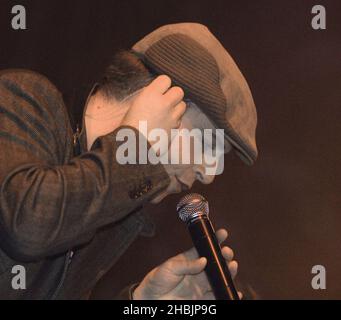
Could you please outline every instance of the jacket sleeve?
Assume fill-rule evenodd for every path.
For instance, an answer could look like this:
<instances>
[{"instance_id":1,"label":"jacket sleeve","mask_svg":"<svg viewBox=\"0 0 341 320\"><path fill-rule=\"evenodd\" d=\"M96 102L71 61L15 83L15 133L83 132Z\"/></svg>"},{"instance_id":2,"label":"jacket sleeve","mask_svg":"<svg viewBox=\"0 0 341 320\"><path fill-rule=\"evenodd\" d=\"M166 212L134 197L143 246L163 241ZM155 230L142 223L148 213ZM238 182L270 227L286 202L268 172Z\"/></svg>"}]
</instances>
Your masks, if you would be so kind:
<instances>
[{"instance_id":1,"label":"jacket sleeve","mask_svg":"<svg viewBox=\"0 0 341 320\"><path fill-rule=\"evenodd\" d=\"M91 151L71 160L65 161L65 156L69 151L70 130L62 101L50 83L35 74L16 72L0 74L0 245L9 255L17 260L30 262L61 253L91 240L97 230L106 225L117 222L147 201L157 192L167 187L169 179L162 165L119 165L116 160L116 151L120 144L116 140L117 131L98 139Z\"/></svg>"},{"instance_id":2,"label":"jacket sleeve","mask_svg":"<svg viewBox=\"0 0 341 320\"><path fill-rule=\"evenodd\" d=\"M133 295L134 291L139 285L139 283L135 283L137 284L130 285L126 287L122 290L120 291L118 295L114 297L114 300L134 300Z\"/></svg>"}]
</instances>

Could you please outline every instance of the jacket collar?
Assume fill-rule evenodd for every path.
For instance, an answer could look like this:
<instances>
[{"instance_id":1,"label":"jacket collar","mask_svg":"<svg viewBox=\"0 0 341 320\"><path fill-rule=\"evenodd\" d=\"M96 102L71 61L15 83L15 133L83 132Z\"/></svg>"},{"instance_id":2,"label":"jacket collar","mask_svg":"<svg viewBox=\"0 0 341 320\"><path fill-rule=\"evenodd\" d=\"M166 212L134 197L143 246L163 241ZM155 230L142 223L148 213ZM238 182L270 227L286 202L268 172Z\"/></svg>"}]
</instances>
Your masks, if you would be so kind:
<instances>
[{"instance_id":1,"label":"jacket collar","mask_svg":"<svg viewBox=\"0 0 341 320\"><path fill-rule=\"evenodd\" d=\"M92 95L94 95L98 88L99 83L95 83L92 87L87 96L83 95L83 100L81 97L81 100L83 104L83 110L81 127L80 129L77 125L76 131L74 135L74 146L76 142L77 145L78 143L79 152L82 153L87 151L87 138L85 120L85 115L87 110L87 106L90 99Z\"/></svg>"}]
</instances>

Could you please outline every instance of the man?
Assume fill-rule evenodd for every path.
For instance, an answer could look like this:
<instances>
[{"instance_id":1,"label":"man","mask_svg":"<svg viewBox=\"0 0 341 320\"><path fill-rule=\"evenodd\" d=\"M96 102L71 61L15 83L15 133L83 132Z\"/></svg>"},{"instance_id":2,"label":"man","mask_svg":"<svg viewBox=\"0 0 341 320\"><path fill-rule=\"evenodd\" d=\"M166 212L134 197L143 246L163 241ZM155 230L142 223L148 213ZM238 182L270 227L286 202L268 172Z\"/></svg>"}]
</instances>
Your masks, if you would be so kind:
<instances>
[{"instance_id":1,"label":"man","mask_svg":"<svg viewBox=\"0 0 341 320\"><path fill-rule=\"evenodd\" d=\"M0 297L10 299L22 298L35 299L79 299L87 297L98 280L112 266L139 234L147 234L150 228L147 219L138 211L147 201L160 202L167 194L191 187L195 179L209 184L213 179L205 175L204 165L185 165L138 164L120 165L116 156L120 144L117 140L118 133L125 128L133 129L138 139L148 140L148 135L142 136L138 133L140 121L147 121L149 130L162 127L166 132L189 124L193 127L219 127L225 129L227 151L233 148L250 164L256 157L254 134L256 119L252 98L245 81L230 57L205 27L193 23L162 27L133 47L134 53L119 54L90 94L86 104L83 130L79 138L81 155L73 155L72 134L62 99L58 91L46 78L30 72L17 70L4 71L0 75L0 142L2 153L0 157L0 272ZM130 298L139 299L214 298L204 275L205 259L197 257L193 250L171 259L148 274L141 284L129 289ZM23 265L26 271L26 290L13 290L11 269L15 265ZM232 261L233 254L230 248L223 248L223 254L227 261ZM227 237L226 231L222 230L216 234L221 242ZM184 95L194 104L186 110ZM197 62L190 72L184 71L196 58ZM231 273L236 274L237 264L230 262ZM153 147L153 141L143 141L148 148ZM198 62L202 63L203 73L198 72ZM155 74L165 74L169 76L161 76L155 79ZM205 39L207 43L200 43L200 38ZM200 75L201 83L194 77ZM171 88L171 81L178 86Z\"/></svg>"}]
</instances>

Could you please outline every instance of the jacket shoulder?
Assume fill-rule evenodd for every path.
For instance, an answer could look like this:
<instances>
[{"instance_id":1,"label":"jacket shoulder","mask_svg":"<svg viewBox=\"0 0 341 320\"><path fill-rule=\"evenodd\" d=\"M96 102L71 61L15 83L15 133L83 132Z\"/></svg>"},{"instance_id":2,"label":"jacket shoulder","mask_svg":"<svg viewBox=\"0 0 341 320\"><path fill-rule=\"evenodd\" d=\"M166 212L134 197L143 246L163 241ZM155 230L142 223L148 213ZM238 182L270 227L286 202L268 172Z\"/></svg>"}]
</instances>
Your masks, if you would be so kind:
<instances>
[{"instance_id":1,"label":"jacket shoulder","mask_svg":"<svg viewBox=\"0 0 341 320\"><path fill-rule=\"evenodd\" d=\"M12 88L16 87L33 93L39 93L53 95L57 96L61 96L61 94L57 88L48 78L41 74L30 70L22 69L7 69L0 71L0 88L7 87L12 84Z\"/></svg>"},{"instance_id":2,"label":"jacket shoulder","mask_svg":"<svg viewBox=\"0 0 341 320\"><path fill-rule=\"evenodd\" d=\"M64 118L68 117L62 94L52 82L46 77L36 72L23 69L8 69L0 71L0 103L9 109L13 109L15 100L17 105L19 104L22 110L29 110L34 113L41 115L45 115L46 120L52 121L61 120L65 122Z\"/></svg>"},{"instance_id":3,"label":"jacket shoulder","mask_svg":"<svg viewBox=\"0 0 341 320\"><path fill-rule=\"evenodd\" d=\"M70 139L72 136L72 130L67 110L61 93L46 77L33 71L21 69L9 69L0 71L0 112L3 116L0 119L1 130L7 134L13 135L22 139L32 141L29 143L36 144L45 137L49 142L43 143L55 151L52 152L59 152L59 157L63 156L59 151L69 149Z\"/></svg>"}]
</instances>

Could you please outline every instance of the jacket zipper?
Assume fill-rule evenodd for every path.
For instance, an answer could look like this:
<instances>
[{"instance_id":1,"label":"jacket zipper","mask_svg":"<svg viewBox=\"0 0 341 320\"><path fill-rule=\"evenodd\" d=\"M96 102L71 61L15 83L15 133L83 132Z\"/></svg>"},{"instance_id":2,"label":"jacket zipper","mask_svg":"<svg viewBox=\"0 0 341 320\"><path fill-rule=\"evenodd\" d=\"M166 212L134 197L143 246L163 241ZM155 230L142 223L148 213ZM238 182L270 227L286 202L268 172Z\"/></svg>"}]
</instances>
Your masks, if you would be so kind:
<instances>
[{"instance_id":1,"label":"jacket zipper","mask_svg":"<svg viewBox=\"0 0 341 320\"><path fill-rule=\"evenodd\" d=\"M50 297L49 300L55 300L57 297L65 280L67 272L71 263L73 255L74 255L74 251L70 250L66 253L63 271L58 284L56 288ZM80 147L80 142L79 140L80 132L78 124L77 127L76 131L73 136L73 154L74 156L78 156L81 152Z\"/></svg>"},{"instance_id":2,"label":"jacket zipper","mask_svg":"<svg viewBox=\"0 0 341 320\"><path fill-rule=\"evenodd\" d=\"M55 300L57 297L59 293L61 288L64 283L68 269L72 259L74 253L71 249L70 251L68 251L66 255L64 264L63 271L58 284L56 288L53 293L49 299L50 300Z\"/></svg>"}]
</instances>

